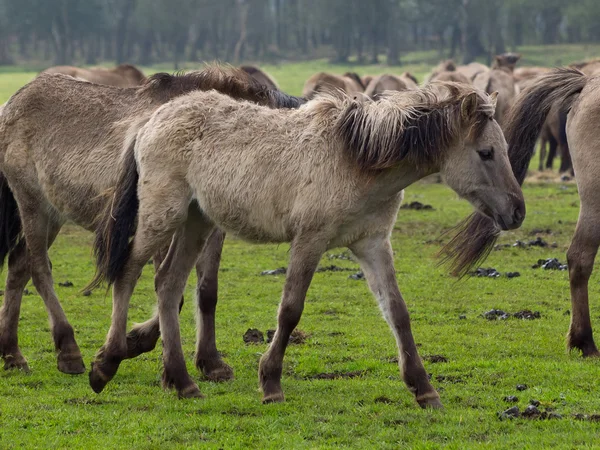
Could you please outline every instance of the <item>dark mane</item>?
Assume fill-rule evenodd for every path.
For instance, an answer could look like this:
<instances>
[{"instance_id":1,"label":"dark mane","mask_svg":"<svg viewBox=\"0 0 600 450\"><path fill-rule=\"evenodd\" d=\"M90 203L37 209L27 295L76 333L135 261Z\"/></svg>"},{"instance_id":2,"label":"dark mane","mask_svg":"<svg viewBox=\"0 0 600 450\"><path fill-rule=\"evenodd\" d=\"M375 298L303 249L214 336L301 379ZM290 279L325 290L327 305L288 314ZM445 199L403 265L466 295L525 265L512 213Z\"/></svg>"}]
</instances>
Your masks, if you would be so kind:
<instances>
[{"instance_id":1,"label":"dark mane","mask_svg":"<svg viewBox=\"0 0 600 450\"><path fill-rule=\"evenodd\" d=\"M476 91L459 88L456 84L449 83L422 90L383 94L377 103L370 101L349 101L338 117L336 128L337 132L351 156L363 170L377 170L389 168L404 160L410 160L414 165L427 167L437 164L445 151L463 132L464 125L461 119L461 101ZM481 96L477 95L476 116L471 118L469 133L480 133L483 128L479 125L488 121L491 107ZM450 95L442 100L434 89L442 87L446 87Z\"/></svg>"},{"instance_id":2,"label":"dark mane","mask_svg":"<svg viewBox=\"0 0 600 450\"><path fill-rule=\"evenodd\" d=\"M278 108L296 108L305 103L305 99L288 95L276 89L269 88L261 84L241 69L230 67L211 66L202 71L192 72L184 74L180 73L173 75L165 73L158 73L149 77L139 91L138 95L147 97L155 101L164 103L174 98L196 90L208 91L213 89L235 99L251 101L263 105Z\"/></svg>"}]
</instances>

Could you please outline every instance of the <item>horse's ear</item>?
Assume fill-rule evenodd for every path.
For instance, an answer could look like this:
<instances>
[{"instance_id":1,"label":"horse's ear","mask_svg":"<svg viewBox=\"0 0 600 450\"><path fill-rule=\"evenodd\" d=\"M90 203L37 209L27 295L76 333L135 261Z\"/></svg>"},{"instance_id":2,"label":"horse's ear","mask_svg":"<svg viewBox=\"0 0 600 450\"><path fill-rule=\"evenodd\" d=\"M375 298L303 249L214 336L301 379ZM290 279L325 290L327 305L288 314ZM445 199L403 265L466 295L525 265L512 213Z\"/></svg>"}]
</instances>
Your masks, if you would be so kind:
<instances>
[{"instance_id":1,"label":"horse's ear","mask_svg":"<svg viewBox=\"0 0 600 450\"><path fill-rule=\"evenodd\" d=\"M461 104L461 116L464 121L469 121L474 115L477 109L478 97L477 92L473 92L464 97Z\"/></svg>"},{"instance_id":2,"label":"horse's ear","mask_svg":"<svg viewBox=\"0 0 600 450\"><path fill-rule=\"evenodd\" d=\"M495 108L497 103L498 91L496 91L490 94L490 99L493 106Z\"/></svg>"}]
</instances>

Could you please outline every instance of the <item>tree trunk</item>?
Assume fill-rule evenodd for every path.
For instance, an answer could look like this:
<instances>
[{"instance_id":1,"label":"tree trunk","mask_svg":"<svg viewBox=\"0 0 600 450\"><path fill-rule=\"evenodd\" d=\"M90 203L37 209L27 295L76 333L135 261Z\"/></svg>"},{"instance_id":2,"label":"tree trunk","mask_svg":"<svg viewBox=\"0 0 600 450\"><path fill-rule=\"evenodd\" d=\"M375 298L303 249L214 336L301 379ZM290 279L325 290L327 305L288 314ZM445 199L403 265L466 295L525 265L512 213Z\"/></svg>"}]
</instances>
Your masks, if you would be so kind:
<instances>
[{"instance_id":1,"label":"tree trunk","mask_svg":"<svg viewBox=\"0 0 600 450\"><path fill-rule=\"evenodd\" d=\"M115 43L116 57L116 63L121 64L125 62L126 56L126 46L125 48L129 23L130 18L135 8L136 0L123 0L124 2L117 22Z\"/></svg>"},{"instance_id":2,"label":"tree trunk","mask_svg":"<svg viewBox=\"0 0 600 450\"><path fill-rule=\"evenodd\" d=\"M240 32L238 40L235 46L233 55L233 59L236 64L239 64L243 55L244 45L245 47L247 36L248 15L249 9L249 4L247 0L237 0L236 2L238 6L239 28Z\"/></svg>"}]
</instances>

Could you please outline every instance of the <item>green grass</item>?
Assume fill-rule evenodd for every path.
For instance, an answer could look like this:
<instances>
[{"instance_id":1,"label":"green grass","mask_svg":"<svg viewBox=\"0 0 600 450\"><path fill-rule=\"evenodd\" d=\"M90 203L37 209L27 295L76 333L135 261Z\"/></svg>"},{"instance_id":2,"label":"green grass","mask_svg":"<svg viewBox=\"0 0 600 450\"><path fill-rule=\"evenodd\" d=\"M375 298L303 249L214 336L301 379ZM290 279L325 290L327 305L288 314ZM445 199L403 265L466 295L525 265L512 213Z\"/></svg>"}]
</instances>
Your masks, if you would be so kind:
<instances>
[{"instance_id":1,"label":"green grass","mask_svg":"<svg viewBox=\"0 0 600 450\"><path fill-rule=\"evenodd\" d=\"M287 402L283 404L261 406L257 380L258 361L267 345L245 345L241 337L248 328L271 329L276 327L276 312L284 278L259 276L260 271L287 265L288 245L252 245L231 238L226 241L220 275L220 297L217 319L217 344L237 376L233 382L222 384L199 382L205 400L178 400L175 393L160 388L161 360L160 349L122 364L118 373L102 394L96 395L89 389L87 376L68 376L58 372L46 314L41 299L29 285L32 295L24 297L20 326L20 346L32 370L31 374L0 371L0 448L533 448L595 448L600 424L575 419L574 414L600 414L600 399L597 392L600 363L565 352L564 336L568 328L570 306L567 273L530 268L540 258L557 257L563 261L577 218L579 203L575 185L541 184L524 186L529 216L521 229L502 234L501 244L533 238L534 229L551 229L553 234L538 234L558 248L505 249L493 252L485 264L502 272L520 271L521 278L471 279L458 282L436 265L435 254L448 236L439 237L472 210L444 185L419 183L407 189L405 202L417 200L434 206L434 211L401 210L393 235L397 277L412 316L413 332L422 356L443 354L448 363L424 363L444 401L445 411L420 411L401 379L397 365L388 361L396 355L395 342L364 282L347 279L350 272L318 273L313 280L299 327L310 336L304 345L290 345L285 358L283 384ZM111 298L99 290L85 298L79 293L95 272L90 252L91 235L67 224L51 251L55 282L70 280L74 288L56 288L88 365L103 341L110 322ZM520 419L500 422L496 414L510 406L502 400L507 395L518 395L521 409L533 398L564 416L559 420L543 421ZM141 322L151 315L155 301L151 267L146 268L131 303L130 322ZM190 373L200 381L192 361L195 337L192 300L193 276L189 283L181 319L183 343ZM311 73L321 62L271 70L285 89L298 94L305 73ZM510 320L489 322L480 315L493 307L512 312L527 309L541 312L541 319L532 321ZM30 73L0 74L0 102L34 75ZM592 319L599 324L600 313L598 275L590 281ZM309 380L318 373L363 371L357 379ZM324 258L321 264L357 268L354 262ZM530 389L517 393L515 385L525 383Z\"/></svg>"}]
</instances>

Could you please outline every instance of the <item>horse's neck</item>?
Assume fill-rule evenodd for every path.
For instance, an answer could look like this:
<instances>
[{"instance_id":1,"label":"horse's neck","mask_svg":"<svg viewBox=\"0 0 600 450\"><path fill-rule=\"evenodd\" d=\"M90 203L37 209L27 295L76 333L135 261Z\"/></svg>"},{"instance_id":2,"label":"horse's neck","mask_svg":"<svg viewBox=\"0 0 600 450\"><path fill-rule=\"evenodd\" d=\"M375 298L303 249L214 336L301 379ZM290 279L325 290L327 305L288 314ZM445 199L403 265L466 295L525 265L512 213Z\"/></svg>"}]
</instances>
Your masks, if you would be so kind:
<instances>
[{"instance_id":1,"label":"horse's neck","mask_svg":"<svg viewBox=\"0 0 600 450\"><path fill-rule=\"evenodd\" d=\"M402 190L419 180L439 171L433 168L429 169L421 168L407 162L404 162L392 168L379 171L371 180L370 187L374 194L383 198L394 196Z\"/></svg>"}]
</instances>

